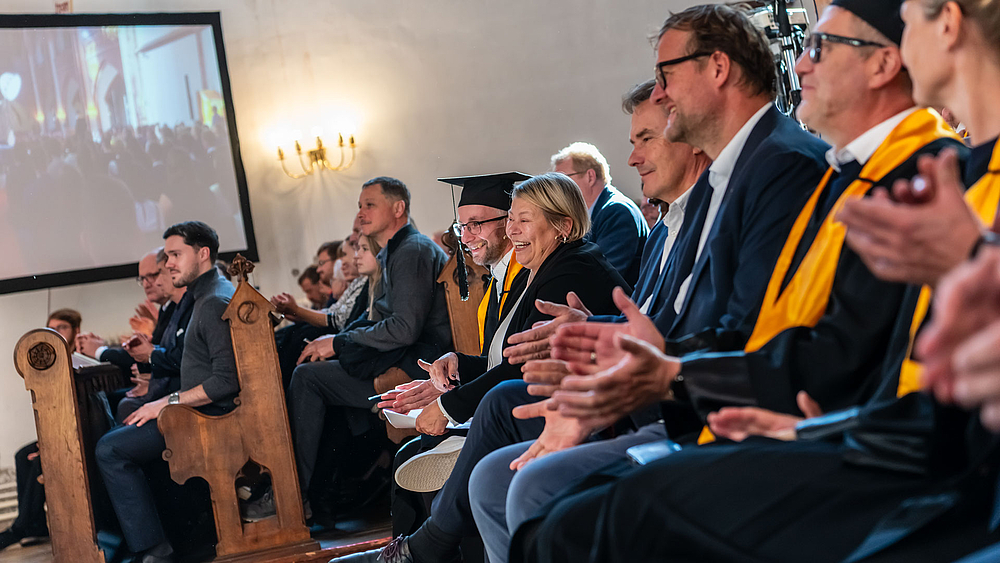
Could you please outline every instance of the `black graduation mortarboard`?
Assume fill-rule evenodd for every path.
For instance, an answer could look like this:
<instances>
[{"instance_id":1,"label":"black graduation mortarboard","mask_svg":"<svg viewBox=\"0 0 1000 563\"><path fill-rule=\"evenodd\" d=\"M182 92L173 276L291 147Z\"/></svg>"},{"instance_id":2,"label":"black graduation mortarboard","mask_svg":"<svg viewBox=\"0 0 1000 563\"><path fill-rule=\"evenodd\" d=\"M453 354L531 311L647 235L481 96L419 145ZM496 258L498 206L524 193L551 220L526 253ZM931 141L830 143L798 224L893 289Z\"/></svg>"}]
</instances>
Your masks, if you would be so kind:
<instances>
[{"instance_id":1,"label":"black graduation mortarboard","mask_svg":"<svg viewBox=\"0 0 1000 563\"><path fill-rule=\"evenodd\" d=\"M832 0L831 5L846 9L873 27L897 45L900 45L904 26L900 13L902 0Z\"/></svg>"},{"instance_id":2,"label":"black graduation mortarboard","mask_svg":"<svg viewBox=\"0 0 1000 563\"><path fill-rule=\"evenodd\" d=\"M531 176L518 172L507 172L503 173L449 178L439 178L439 181L456 186L463 187L458 206L471 205L483 205L505 211L509 209L511 201L511 193L515 183L529 179Z\"/></svg>"},{"instance_id":3,"label":"black graduation mortarboard","mask_svg":"<svg viewBox=\"0 0 1000 563\"><path fill-rule=\"evenodd\" d=\"M457 207L468 205L483 205L505 211L509 209L511 201L511 193L515 183L529 179L531 176L518 172L509 172L505 173L461 177L441 178L437 180L451 185L452 197L454 203L454 186L464 187ZM460 243L456 256L459 292L463 302L469 298L468 274L465 264L464 251ZM456 215L455 223L459 222Z\"/></svg>"}]
</instances>

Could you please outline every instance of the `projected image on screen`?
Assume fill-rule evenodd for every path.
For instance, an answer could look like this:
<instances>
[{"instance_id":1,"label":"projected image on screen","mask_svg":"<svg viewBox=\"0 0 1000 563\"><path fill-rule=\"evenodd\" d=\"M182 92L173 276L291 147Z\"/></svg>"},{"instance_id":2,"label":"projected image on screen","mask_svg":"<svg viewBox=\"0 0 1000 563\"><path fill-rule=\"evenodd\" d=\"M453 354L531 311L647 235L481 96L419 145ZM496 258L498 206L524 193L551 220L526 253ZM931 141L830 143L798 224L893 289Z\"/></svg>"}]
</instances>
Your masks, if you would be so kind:
<instances>
[{"instance_id":1,"label":"projected image on screen","mask_svg":"<svg viewBox=\"0 0 1000 563\"><path fill-rule=\"evenodd\" d=\"M218 230L222 251L247 249L247 236L242 215L213 30L211 25L127 26L0 29L0 280L134 263L144 253L162 243L162 231L175 222L201 219Z\"/></svg>"}]
</instances>

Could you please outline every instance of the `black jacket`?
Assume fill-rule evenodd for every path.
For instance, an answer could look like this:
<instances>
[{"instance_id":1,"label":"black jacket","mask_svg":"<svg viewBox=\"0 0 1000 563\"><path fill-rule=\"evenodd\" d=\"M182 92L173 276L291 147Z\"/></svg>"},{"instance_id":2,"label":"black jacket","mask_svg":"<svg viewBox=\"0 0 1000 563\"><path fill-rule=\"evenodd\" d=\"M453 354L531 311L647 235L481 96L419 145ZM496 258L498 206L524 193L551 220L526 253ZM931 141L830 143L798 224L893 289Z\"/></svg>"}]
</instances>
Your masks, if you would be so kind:
<instances>
[{"instance_id":1,"label":"black jacket","mask_svg":"<svg viewBox=\"0 0 1000 563\"><path fill-rule=\"evenodd\" d=\"M591 242L575 241L558 246L538 269L532 282L527 286L505 334L504 349L508 345L506 340L509 336L531 328L534 323L553 318L538 311L535 305L535 299L564 303L568 292L573 290L595 314L612 314L618 311L612 299L612 290L618 285L628 293L632 290L619 273L605 259L599 247ZM471 417L483 396L501 381L521 378L520 364L512 365L506 360L487 372L488 361L486 355L478 356L459 355L459 373L462 380L459 386L441 397L442 405L452 419L461 422Z\"/></svg>"}]
</instances>

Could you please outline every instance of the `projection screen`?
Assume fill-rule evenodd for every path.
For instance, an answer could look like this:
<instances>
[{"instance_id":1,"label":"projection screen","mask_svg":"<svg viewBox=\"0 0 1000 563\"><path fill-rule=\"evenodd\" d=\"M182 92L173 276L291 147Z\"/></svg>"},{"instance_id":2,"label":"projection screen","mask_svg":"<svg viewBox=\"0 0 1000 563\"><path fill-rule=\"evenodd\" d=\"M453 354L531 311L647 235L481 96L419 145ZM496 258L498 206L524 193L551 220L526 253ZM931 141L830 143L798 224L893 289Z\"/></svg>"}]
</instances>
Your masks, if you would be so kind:
<instances>
[{"instance_id":1,"label":"projection screen","mask_svg":"<svg viewBox=\"0 0 1000 563\"><path fill-rule=\"evenodd\" d=\"M136 276L138 258L161 244L166 227L181 221L200 220L212 226L219 234L223 259L240 252L252 260L258 260L243 166L240 154L218 12L181 14L45 15L6 15L0 19L0 293Z\"/></svg>"}]
</instances>

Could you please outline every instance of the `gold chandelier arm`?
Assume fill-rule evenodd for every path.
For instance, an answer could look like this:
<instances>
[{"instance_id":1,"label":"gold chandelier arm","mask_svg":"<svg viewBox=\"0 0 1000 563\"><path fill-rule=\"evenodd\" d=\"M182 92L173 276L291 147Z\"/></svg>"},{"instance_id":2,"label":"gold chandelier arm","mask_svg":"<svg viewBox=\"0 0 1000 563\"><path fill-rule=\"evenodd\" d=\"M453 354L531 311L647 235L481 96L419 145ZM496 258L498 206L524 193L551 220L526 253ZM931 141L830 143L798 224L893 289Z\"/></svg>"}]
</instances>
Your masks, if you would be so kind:
<instances>
[{"instance_id":1,"label":"gold chandelier arm","mask_svg":"<svg viewBox=\"0 0 1000 563\"><path fill-rule=\"evenodd\" d=\"M356 152L356 147L352 144L350 148L351 148L351 157L349 161L342 169L346 170L352 166L355 160Z\"/></svg>"},{"instance_id":2,"label":"gold chandelier arm","mask_svg":"<svg viewBox=\"0 0 1000 563\"><path fill-rule=\"evenodd\" d=\"M343 170L344 166L345 156L343 143L341 142L339 147L340 153L340 159L339 163L335 166L331 165L331 164L328 160L324 159L324 165L328 170L335 171Z\"/></svg>"},{"instance_id":3,"label":"gold chandelier arm","mask_svg":"<svg viewBox=\"0 0 1000 563\"><path fill-rule=\"evenodd\" d=\"M308 173L300 174L291 173L287 169L284 159L280 159L281 167L285 174L290 177L294 179L300 179L305 177L309 175Z\"/></svg>"}]
</instances>

